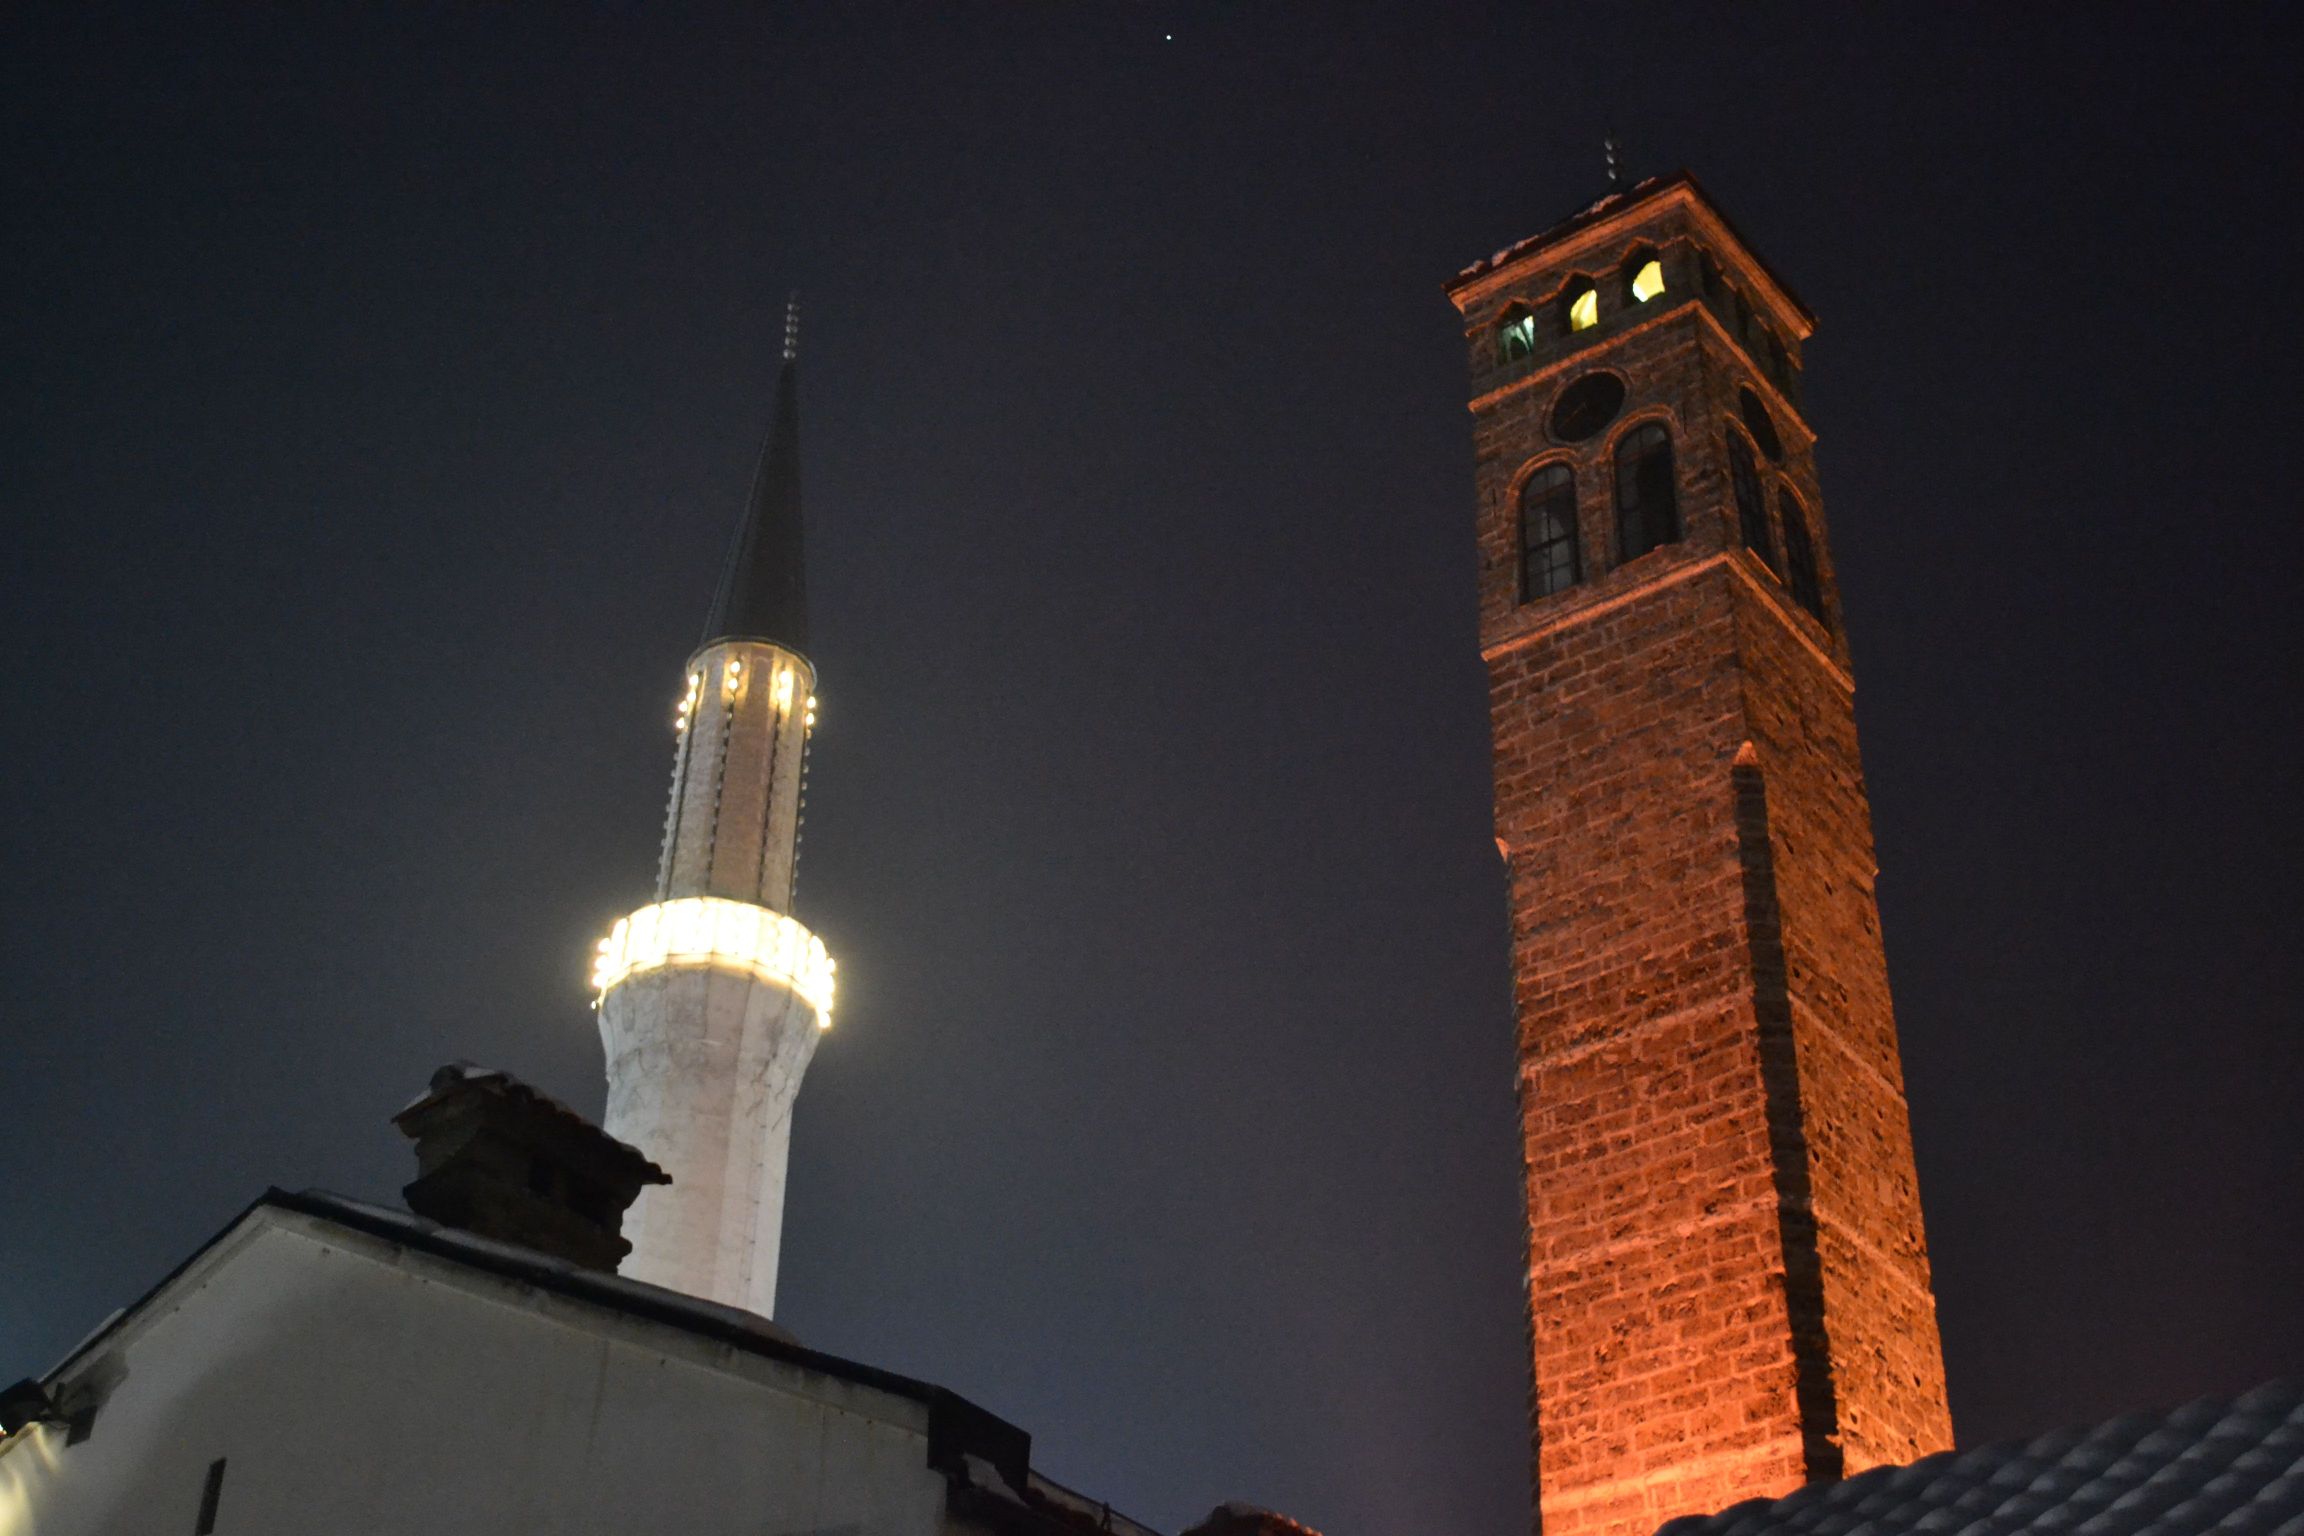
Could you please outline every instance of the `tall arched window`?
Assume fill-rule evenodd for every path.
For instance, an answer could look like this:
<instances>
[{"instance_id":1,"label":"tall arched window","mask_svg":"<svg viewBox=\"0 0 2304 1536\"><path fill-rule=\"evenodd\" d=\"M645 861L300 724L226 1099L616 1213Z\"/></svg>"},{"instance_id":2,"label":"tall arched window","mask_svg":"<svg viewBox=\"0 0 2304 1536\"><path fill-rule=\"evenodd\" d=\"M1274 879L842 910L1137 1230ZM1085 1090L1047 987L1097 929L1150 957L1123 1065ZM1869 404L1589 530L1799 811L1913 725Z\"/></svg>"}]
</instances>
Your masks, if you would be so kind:
<instances>
[{"instance_id":1,"label":"tall arched window","mask_svg":"<svg viewBox=\"0 0 2304 1536\"><path fill-rule=\"evenodd\" d=\"M1777 564L1766 512L1763 489L1752 450L1740 434L1730 429L1727 435L1729 459L1741 541L1771 570L1776 570Z\"/></svg>"},{"instance_id":2,"label":"tall arched window","mask_svg":"<svg viewBox=\"0 0 2304 1536\"><path fill-rule=\"evenodd\" d=\"M1635 428L1618 445L1616 457L1616 495L1620 558L1627 562L1657 547L1677 541L1680 536L1676 497L1674 459L1669 434L1663 426L1652 422Z\"/></svg>"},{"instance_id":3,"label":"tall arched window","mask_svg":"<svg viewBox=\"0 0 2304 1536\"><path fill-rule=\"evenodd\" d=\"M1566 590L1581 579L1573 473L1566 465L1553 464L1535 472L1521 491L1521 601L1531 601Z\"/></svg>"},{"instance_id":4,"label":"tall arched window","mask_svg":"<svg viewBox=\"0 0 2304 1536\"><path fill-rule=\"evenodd\" d=\"M1795 601L1828 626L1812 534L1803 505L1789 486L1779 487L1779 515L1783 527L1788 583Z\"/></svg>"}]
</instances>

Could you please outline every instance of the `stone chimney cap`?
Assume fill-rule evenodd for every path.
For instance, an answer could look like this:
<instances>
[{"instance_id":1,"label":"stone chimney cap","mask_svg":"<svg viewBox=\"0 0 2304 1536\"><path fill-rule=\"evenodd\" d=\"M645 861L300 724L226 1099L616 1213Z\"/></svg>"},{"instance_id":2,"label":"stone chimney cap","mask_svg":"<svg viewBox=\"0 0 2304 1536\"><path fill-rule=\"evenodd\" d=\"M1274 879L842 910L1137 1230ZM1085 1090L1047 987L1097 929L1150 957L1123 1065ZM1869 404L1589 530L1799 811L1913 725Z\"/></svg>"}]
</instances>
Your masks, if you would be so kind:
<instances>
[{"instance_id":1,"label":"stone chimney cap","mask_svg":"<svg viewBox=\"0 0 2304 1536\"><path fill-rule=\"evenodd\" d=\"M431 1076L428 1089L393 1116L393 1124L411 1137L417 1136L416 1120L464 1092L485 1095L539 1114L565 1132L579 1133L640 1184L670 1184L670 1175L634 1147L608 1135L575 1110L503 1070L482 1066L467 1059L440 1066Z\"/></svg>"},{"instance_id":2,"label":"stone chimney cap","mask_svg":"<svg viewBox=\"0 0 2304 1536\"><path fill-rule=\"evenodd\" d=\"M670 1176L633 1146L610 1136L579 1113L500 1070L460 1060L435 1071L427 1091L393 1117L394 1126L414 1143L419 1176L401 1192L416 1215L481 1237L522 1246L571 1264L611 1272L631 1250L620 1229L623 1216L646 1185L671 1183Z\"/></svg>"},{"instance_id":3,"label":"stone chimney cap","mask_svg":"<svg viewBox=\"0 0 2304 1536\"><path fill-rule=\"evenodd\" d=\"M1320 1536L1314 1529L1278 1512L1244 1501L1228 1501L1217 1506L1200 1522L1185 1532L1182 1536Z\"/></svg>"}]
</instances>

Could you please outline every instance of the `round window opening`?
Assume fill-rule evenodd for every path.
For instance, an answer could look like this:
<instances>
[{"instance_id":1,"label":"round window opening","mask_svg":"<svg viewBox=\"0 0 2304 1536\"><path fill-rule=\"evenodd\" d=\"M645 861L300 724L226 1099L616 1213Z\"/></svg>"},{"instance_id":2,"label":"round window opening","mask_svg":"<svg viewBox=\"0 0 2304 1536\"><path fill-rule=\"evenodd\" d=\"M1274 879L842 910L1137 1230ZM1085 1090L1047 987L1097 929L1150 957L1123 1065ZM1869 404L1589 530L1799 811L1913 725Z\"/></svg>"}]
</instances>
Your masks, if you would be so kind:
<instances>
[{"instance_id":1,"label":"round window opening","mask_svg":"<svg viewBox=\"0 0 2304 1536\"><path fill-rule=\"evenodd\" d=\"M1595 373L1578 380L1567 387L1556 401L1550 420L1550 432L1555 440L1566 444L1587 440L1608 425L1620 411L1625 400L1626 386L1621 378L1611 373Z\"/></svg>"},{"instance_id":2,"label":"round window opening","mask_svg":"<svg viewBox=\"0 0 2304 1536\"><path fill-rule=\"evenodd\" d=\"M1746 387L1740 390L1739 403L1742 418L1755 441L1771 462L1781 462L1783 455L1783 444L1763 403L1752 389Z\"/></svg>"}]
</instances>

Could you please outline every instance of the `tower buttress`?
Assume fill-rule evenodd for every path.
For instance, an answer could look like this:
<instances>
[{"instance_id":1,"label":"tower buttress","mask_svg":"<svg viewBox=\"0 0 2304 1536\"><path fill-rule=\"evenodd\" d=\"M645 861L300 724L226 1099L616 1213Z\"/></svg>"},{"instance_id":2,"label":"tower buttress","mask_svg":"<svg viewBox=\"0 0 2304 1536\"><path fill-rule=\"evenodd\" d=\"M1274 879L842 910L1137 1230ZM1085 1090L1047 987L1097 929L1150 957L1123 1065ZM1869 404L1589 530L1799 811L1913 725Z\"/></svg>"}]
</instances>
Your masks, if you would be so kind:
<instances>
[{"instance_id":1,"label":"tower buttress","mask_svg":"<svg viewBox=\"0 0 2304 1536\"><path fill-rule=\"evenodd\" d=\"M678 741L654 902L623 919L601 946L594 977L609 1080L606 1131L662 1164L673 1182L642 1193L623 1229L634 1245L623 1274L768 1316L773 1314L792 1106L820 1031L830 1024L834 967L822 944L791 915L809 736L816 718L815 671L808 659L799 484L796 360L790 315L777 403L749 501L699 649L690 657L675 725Z\"/></svg>"},{"instance_id":2,"label":"tower buttress","mask_svg":"<svg viewBox=\"0 0 2304 1536\"><path fill-rule=\"evenodd\" d=\"M1495 825L1508 865L1527 1208L1537 1529L1547 1536L1645 1536L1664 1521L1946 1448L1951 1435L1900 1063L1874 893L1875 859L1853 714L1853 686L1799 379L1811 318L1684 173L1627 188L1462 273L1449 287L1471 346L1483 654L1490 673Z\"/></svg>"}]
</instances>

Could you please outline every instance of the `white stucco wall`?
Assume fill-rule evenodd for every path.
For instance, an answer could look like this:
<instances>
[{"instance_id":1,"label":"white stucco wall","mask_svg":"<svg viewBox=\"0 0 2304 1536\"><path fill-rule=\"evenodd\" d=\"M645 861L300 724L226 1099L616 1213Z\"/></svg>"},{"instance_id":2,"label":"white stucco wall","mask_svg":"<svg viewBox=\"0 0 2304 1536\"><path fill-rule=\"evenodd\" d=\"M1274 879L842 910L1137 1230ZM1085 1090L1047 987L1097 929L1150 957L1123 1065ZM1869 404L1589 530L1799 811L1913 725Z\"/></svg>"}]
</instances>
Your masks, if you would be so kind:
<instances>
[{"instance_id":1,"label":"white stucco wall","mask_svg":"<svg viewBox=\"0 0 2304 1536\"><path fill-rule=\"evenodd\" d=\"M672 1183L643 1189L621 1228L633 1249L620 1271L633 1278L771 1317L776 1295L794 1100L820 1037L815 1010L787 986L704 964L680 964L635 975L608 991L597 1010L609 1085L603 1129L653 1159L672 1176Z\"/></svg>"},{"instance_id":2,"label":"white stucco wall","mask_svg":"<svg viewBox=\"0 0 2304 1536\"><path fill-rule=\"evenodd\" d=\"M240 1536L349 1532L432 1536L679 1532L686 1536L928 1536L943 1528L945 1480L926 1466L927 1408L919 1402L536 1289L296 1213L263 1207L69 1374L116 1377L87 1439L69 1447L62 1426L42 1425L0 1446L0 1536L108 1536L193 1532L209 1464L227 1459L215 1531Z\"/></svg>"}]
</instances>

